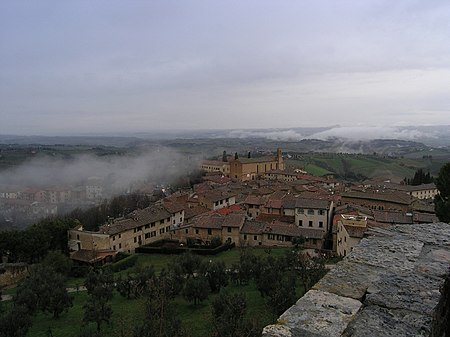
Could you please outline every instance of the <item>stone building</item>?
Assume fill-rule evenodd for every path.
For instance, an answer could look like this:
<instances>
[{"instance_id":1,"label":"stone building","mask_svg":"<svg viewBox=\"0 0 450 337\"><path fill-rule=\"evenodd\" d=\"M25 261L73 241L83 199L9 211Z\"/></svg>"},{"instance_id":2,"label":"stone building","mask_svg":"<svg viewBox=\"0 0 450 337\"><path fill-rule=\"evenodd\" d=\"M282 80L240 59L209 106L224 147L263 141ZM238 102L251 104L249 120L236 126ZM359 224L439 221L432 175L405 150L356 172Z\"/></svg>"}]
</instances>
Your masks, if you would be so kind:
<instances>
[{"instance_id":1,"label":"stone building","mask_svg":"<svg viewBox=\"0 0 450 337\"><path fill-rule=\"evenodd\" d=\"M284 170L285 166L282 155L282 150L278 148L276 157L241 158L237 158L230 160L230 177L236 179L240 181L244 181L255 180L258 176L262 175L267 172L274 170Z\"/></svg>"},{"instance_id":2,"label":"stone building","mask_svg":"<svg viewBox=\"0 0 450 337\"><path fill-rule=\"evenodd\" d=\"M98 231L94 232L90 231L85 231L82 226L69 231L69 247L71 251L88 250L95 251L109 250L119 252L133 252L137 247L166 238L170 238L174 230L179 227L184 221L184 209L180 206L174 203L164 203L159 205L154 205L141 210L136 210L129 214L125 217L112 220L108 223L101 226Z\"/></svg>"},{"instance_id":3,"label":"stone building","mask_svg":"<svg viewBox=\"0 0 450 337\"><path fill-rule=\"evenodd\" d=\"M432 199L437 195L439 191L434 183L429 183L431 184L423 184L416 186L407 186L407 193L410 195L419 199Z\"/></svg>"},{"instance_id":4,"label":"stone building","mask_svg":"<svg viewBox=\"0 0 450 337\"><path fill-rule=\"evenodd\" d=\"M370 209L385 210L397 210L401 211L406 212L410 210L412 206L413 198L405 193L397 192L368 192L353 191L347 192L341 194L342 203L347 204L353 204L362 206Z\"/></svg>"}]
</instances>

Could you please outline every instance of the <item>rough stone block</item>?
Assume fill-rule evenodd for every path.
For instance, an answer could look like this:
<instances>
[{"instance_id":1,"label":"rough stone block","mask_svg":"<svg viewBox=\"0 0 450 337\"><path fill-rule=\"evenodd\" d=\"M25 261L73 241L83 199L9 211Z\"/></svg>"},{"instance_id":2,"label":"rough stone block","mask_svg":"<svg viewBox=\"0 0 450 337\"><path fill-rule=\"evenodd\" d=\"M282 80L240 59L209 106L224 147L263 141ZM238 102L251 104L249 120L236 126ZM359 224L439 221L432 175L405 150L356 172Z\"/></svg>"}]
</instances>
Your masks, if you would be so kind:
<instances>
[{"instance_id":1,"label":"rough stone block","mask_svg":"<svg viewBox=\"0 0 450 337\"><path fill-rule=\"evenodd\" d=\"M342 335L345 337L366 337L371 336L384 337L413 336L430 336L431 317L414 312L403 310L396 310L383 308L376 306L369 306L364 308L348 326Z\"/></svg>"},{"instance_id":2,"label":"rough stone block","mask_svg":"<svg viewBox=\"0 0 450 337\"><path fill-rule=\"evenodd\" d=\"M312 289L325 291L336 294L341 296L353 298L362 301L368 287L378 279L379 269L375 267L364 264L353 263L346 260L340 262L322 278L319 282L314 285Z\"/></svg>"},{"instance_id":3,"label":"rough stone block","mask_svg":"<svg viewBox=\"0 0 450 337\"><path fill-rule=\"evenodd\" d=\"M395 274L388 272L380 275L379 280L375 283L371 287L364 303L366 305L379 305L377 306L393 309L403 309L417 312L421 314L432 315L434 310L440 299L440 293L439 289L443 281L436 278L427 277L416 273L400 274Z\"/></svg>"},{"instance_id":4,"label":"rough stone block","mask_svg":"<svg viewBox=\"0 0 450 337\"><path fill-rule=\"evenodd\" d=\"M392 270L399 272L405 272L413 270L416 261L420 254L424 244L421 242L400 237L369 237L371 238L361 240L360 244L354 248L350 255L346 257L348 261L356 263L363 263L372 266Z\"/></svg>"},{"instance_id":5,"label":"rough stone block","mask_svg":"<svg viewBox=\"0 0 450 337\"><path fill-rule=\"evenodd\" d=\"M310 290L279 318L279 323L285 326L282 328L290 333L281 336L290 336L294 337L305 336L315 337L322 336L340 336L348 324L356 314L362 305L359 301L323 291ZM279 336L275 333L281 332L281 328L274 328L272 336L267 330L265 336L270 337Z\"/></svg>"}]
</instances>

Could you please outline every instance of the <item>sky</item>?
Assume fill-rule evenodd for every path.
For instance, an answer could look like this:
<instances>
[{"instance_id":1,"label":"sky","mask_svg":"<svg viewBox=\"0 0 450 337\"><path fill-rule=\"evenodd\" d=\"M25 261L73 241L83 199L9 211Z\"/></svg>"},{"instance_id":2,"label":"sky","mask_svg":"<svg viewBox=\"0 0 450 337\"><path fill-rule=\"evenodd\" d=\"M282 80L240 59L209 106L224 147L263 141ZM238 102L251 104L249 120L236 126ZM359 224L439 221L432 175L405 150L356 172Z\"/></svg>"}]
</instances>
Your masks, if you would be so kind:
<instances>
[{"instance_id":1,"label":"sky","mask_svg":"<svg viewBox=\"0 0 450 337\"><path fill-rule=\"evenodd\" d=\"M169 129L226 129L285 128L339 125L346 127L366 127L450 124L450 0L416 0L303 0L187 1L43 0L35 1L1 0L0 5L0 134L49 135L142 132Z\"/></svg>"}]
</instances>

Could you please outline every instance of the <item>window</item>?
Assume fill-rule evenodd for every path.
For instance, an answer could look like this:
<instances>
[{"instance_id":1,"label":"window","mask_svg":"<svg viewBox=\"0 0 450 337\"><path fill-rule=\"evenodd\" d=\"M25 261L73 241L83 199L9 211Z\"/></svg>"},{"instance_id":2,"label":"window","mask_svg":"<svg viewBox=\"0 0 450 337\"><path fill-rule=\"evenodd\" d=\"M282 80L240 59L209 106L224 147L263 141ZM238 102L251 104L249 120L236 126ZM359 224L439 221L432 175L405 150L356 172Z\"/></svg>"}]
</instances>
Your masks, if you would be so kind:
<instances>
[{"instance_id":1,"label":"window","mask_svg":"<svg viewBox=\"0 0 450 337\"><path fill-rule=\"evenodd\" d=\"M162 220L160 220L160 224L164 224L164 219Z\"/></svg>"},{"instance_id":2,"label":"window","mask_svg":"<svg viewBox=\"0 0 450 337\"><path fill-rule=\"evenodd\" d=\"M151 237L155 237L156 235L156 231L152 231L151 233Z\"/></svg>"},{"instance_id":3,"label":"window","mask_svg":"<svg viewBox=\"0 0 450 337\"><path fill-rule=\"evenodd\" d=\"M197 234L199 234L199 229L196 229L195 232Z\"/></svg>"},{"instance_id":4,"label":"window","mask_svg":"<svg viewBox=\"0 0 450 337\"><path fill-rule=\"evenodd\" d=\"M297 211L298 214L304 214L304 209L302 208L298 208Z\"/></svg>"},{"instance_id":5,"label":"window","mask_svg":"<svg viewBox=\"0 0 450 337\"><path fill-rule=\"evenodd\" d=\"M150 233L146 233L145 235L145 239L151 238L150 237Z\"/></svg>"},{"instance_id":6,"label":"window","mask_svg":"<svg viewBox=\"0 0 450 337\"><path fill-rule=\"evenodd\" d=\"M253 239L256 241L258 240L257 234L256 236L255 234Z\"/></svg>"},{"instance_id":7,"label":"window","mask_svg":"<svg viewBox=\"0 0 450 337\"><path fill-rule=\"evenodd\" d=\"M299 226L303 226L303 220L299 220Z\"/></svg>"},{"instance_id":8,"label":"window","mask_svg":"<svg viewBox=\"0 0 450 337\"><path fill-rule=\"evenodd\" d=\"M311 227L313 226L313 221L309 221L309 225L308 223L309 227Z\"/></svg>"},{"instance_id":9,"label":"window","mask_svg":"<svg viewBox=\"0 0 450 337\"><path fill-rule=\"evenodd\" d=\"M247 236L248 235L244 234L244 240L247 240Z\"/></svg>"},{"instance_id":10,"label":"window","mask_svg":"<svg viewBox=\"0 0 450 337\"><path fill-rule=\"evenodd\" d=\"M119 239L121 238L121 234L118 235Z\"/></svg>"},{"instance_id":11,"label":"window","mask_svg":"<svg viewBox=\"0 0 450 337\"><path fill-rule=\"evenodd\" d=\"M145 227L145 229L148 229L149 228L149 224L146 224Z\"/></svg>"},{"instance_id":12,"label":"window","mask_svg":"<svg viewBox=\"0 0 450 337\"><path fill-rule=\"evenodd\" d=\"M322 228L323 228L323 221L319 221L319 227Z\"/></svg>"},{"instance_id":13,"label":"window","mask_svg":"<svg viewBox=\"0 0 450 337\"><path fill-rule=\"evenodd\" d=\"M175 218L173 221L173 224L177 223L176 222Z\"/></svg>"},{"instance_id":14,"label":"window","mask_svg":"<svg viewBox=\"0 0 450 337\"><path fill-rule=\"evenodd\" d=\"M212 229L210 228L209 227L207 231L209 236L210 235L212 234Z\"/></svg>"},{"instance_id":15,"label":"window","mask_svg":"<svg viewBox=\"0 0 450 337\"><path fill-rule=\"evenodd\" d=\"M230 233L232 232L232 228L231 227L227 227L227 232Z\"/></svg>"},{"instance_id":16,"label":"window","mask_svg":"<svg viewBox=\"0 0 450 337\"><path fill-rule=\"evenodd\" d=\"M138 242L137 241L137 237L134 237L134 243Z\"/></svg>"},{"instance_id":17,"label":"window","mask_svg":"<svg viewBox=\"0 0 450 337\"><path fill-rule=\"evenodd\" d=\"M155 227L155 222L152 222L151 225L151 227Z\"/></svg>"},{"instance_id":18,"label":"window","mask_svg":"<svg viewBox=\"0 0 450 337\"><path fill-rule=\"evenodd\" d=\"M121 243L119 243L119 249L123 248L122 247Z\"/></svg>"},{"instance_id":19,"label":"window","mask_svg":"<svg viewBox=\"0 0 450 337\"><path fill-rule=\"evenodd\" d=\"M170 226L167 226L166 228L166 232L169 232L170 230Z\"/></svg>"},{"instance_id":20,"label":"window","mask_svg":"<svg viewBox=\"0 0 450 337\"><path fill-rule=\"evenodd\" d=\"M188 229L185 229L185 233L188 234Z\"/></svg>"},{"instance_id":21,"label":"window","mask_svg":"<svg viewBox=\"0 0 450 337\"><path fill-rule=\"evenodd\" d=\"M316 244L317 243L317 239L313 239L313 244Z\"/></svg>"},{"instance_id":22,"label":"window","mask_svg":"<svg viewBox=\"0 0 450 337\"><path fill-rule=\"evenodd\" d=\"M314 210L312 209L308 209L307 214L310 215L314 215Z\"/></svg>"},{"instance_id":23,"label":"window","mask_svg":"<svg viewBox=\"0 0 450 337\"><path fill-rule=\"evenodd\" d=\"M113 249L114 250L116 250L116 246L114 244Z\"/></svg>"},{"instance_id":24,"label":"window","mask_svg":"<svg viewBox=\"0 0 450 337\"><path fill-rule=\"evenodd\" d=\"M179 222L181 223L183 221L182 217L180 217Z\"/></svg>"},{"instance_id":25,"label":"window","mask_svg":"<svg viewBox=\"0 0 450 337\"><path fill-rule=\"evenodd\" d=\"M114 237L113 235L112 240L115 241L115 236Z\"/></svg>"},{"instance_id":26,"label":"window","mask_svg":"<svg viewBox=\"0 0 450 337\"><path fill-rule=\"evenodd\" d=\"M321 215L325 215L325 210L321 209L319 211L318 209L318 214Z\"/></svg>"},{"instance_id":27,"label":"window","mask_svg":"<svg viewBox=\"0 0 450 337\"><path fill-rule=\"evenodd\" d=\"M160 230L160 234L164 234L165 230L166 229L162 228Z\"/></svg>"}]
</instances>

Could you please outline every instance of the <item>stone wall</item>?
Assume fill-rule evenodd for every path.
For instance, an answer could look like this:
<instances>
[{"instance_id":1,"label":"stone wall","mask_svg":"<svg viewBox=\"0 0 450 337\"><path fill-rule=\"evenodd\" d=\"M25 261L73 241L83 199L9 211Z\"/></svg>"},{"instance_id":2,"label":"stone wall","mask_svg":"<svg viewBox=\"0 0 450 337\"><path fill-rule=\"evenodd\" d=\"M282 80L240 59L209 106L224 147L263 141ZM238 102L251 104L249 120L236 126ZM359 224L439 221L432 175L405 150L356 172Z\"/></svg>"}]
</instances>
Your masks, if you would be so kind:
<instances>
[{"instance_id":1,"label":"stone wall","mask_svg":"<svg viewBox=\"0 0 450 337\"><path fill-rule=\"evenodd\" d=\"M445 323L441 313L437 313L446 276L448 275L450 262L450 224L436 223L435 224L395 225L388 229L372 229L354 250L280 317L277 324L265 327L263 337L287 336L292 337L327 337L338 336L353 337L382 336L442 336L442 328Z\"/></svg>"},{"instance_id":2,"label":"stone wall","mask_svg":"<svg viewBox=\"0 0 450 337\"><path fill-rule=\"evenodd\" d=\"M15 284L19 281L24 278L28 275L28 265L24 263L2 263L0 266L0 288L10 286Z\"/></svg>"}]
</instances>

